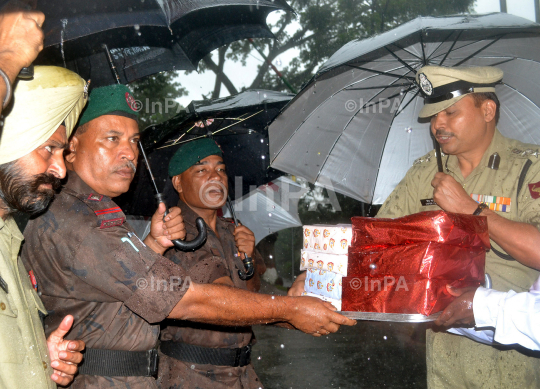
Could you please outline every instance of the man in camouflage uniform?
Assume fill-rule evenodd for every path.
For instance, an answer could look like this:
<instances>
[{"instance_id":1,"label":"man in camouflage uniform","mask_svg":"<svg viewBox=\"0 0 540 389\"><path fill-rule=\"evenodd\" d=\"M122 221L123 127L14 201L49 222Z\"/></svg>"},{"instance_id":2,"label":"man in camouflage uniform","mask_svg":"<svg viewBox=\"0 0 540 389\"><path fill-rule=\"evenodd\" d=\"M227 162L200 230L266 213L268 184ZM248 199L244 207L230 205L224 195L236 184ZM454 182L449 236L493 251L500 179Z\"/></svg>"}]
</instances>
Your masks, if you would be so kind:
<instances>
[{"instance_id":1,"label":"man in camouflage uniform","mask_svg":"<svg viewBox=\"0 0 540 389\"><path fill-rule=\"evenodd\" d=\"M56 383L63 385L69 384L77 370L77 365L81 360L85 342L64 340L64 336L70 329L73 322L73 316L60 317L47 340L43 330L42 319L47 313L32 283L32 275L27 272L18 256L23 237L13 217L17 211L30 215L40 214L47 207L66 172L63 156L68 137L86 101L85 82L74 73L62 68L36 66L33 81L21 81L15 89L15 103L4 120L0 142L0 388L13 389L56 389Z\"/></svg>"},{"instance_id":2,"label":"man in camouflage uniform","mask_svg":"<svg viewBox=\"0 0 540 389\"><path fill-rule=\"evenodd\" d=\"M53 328L65 312L72 312L76 318L70 336L85 340L87 348L81 369L73 384L73 388L157 388L155 380L159 323L166 318L197 321L221 325L246 325L264 322L287 321L306 332L316 335L336 331L340 324L355 323L328 309L317 300L279 299L247 292L224 285L202 285L186 282L184 269L161 255L174 239L182 238L185 234L179 208L175 208L163 219L165 208L162 203L153 217L150 235L142 243L125 219L125 215L112 199L128 190L136 169L139 134L133 97L125 86L117 85L92 90L89 104L81 118L81 123L70 142L69 153L66 157L69 169L67 182L46 213L29 223L25 231L26 242L21 253L26 266L34 271L44 303L50 314L46 321L46 330ZM259 310L250 309L252 304L258 306Z\"/></svg>"},{"instance_id":3,"label":"man in camouflage uniform","mask_svg":"<svg viewBox=\"0 0 540 389\"><path fill-rule=\"evenodd\" d=\"M173 248L167 251L165 255L187 271L192 281L199 283L221 283L245 290L249 283L240 279L238 271L244 269L243 263L237 252L244 253L253 258L256 270L255 279L264 271L264 261L255 249L255 236L246 226L235 227L231 221L218 217L216 212L226 203L228 188L228 179L220 148L213 140L205 138L187 143L176 152L169 163L169 174L172 178L173 185L180 197L178 205L181 209L188 237L192 238L197 235L195 221L197 217L202 217L207 224L208 237L204 247L192 253L184 253ZM161 388L165 389L181 387L185 389L206 388L228 388L245 389L258 388L262 386L250 362L250 358L253 335L251 327L226 327L208 326L187 322L178 322L170 320L162 325L160 363L158 371L158 381ZM192 358L197 354L201 358Z\"/></svg>"},{"instance_id":4,"label":"man in camouflage uniform","mask_svg":"<svg viewBox=\"0 0 540 389\"><path fill-rule=\"evenodd\" d=\"M417 71L417 81L425 95L425 105L420 114L420 118L430 118L432 132L442 149L444 172L438 172L435 150L417 160L383 205L376 217L394 218L423 211L436 210L469 214L480 214L487 217L492 248L486 256L486 272L493 278L493 289L523 291L528 290L538 276L540 267L540 191L540 172L539 147L506 138L496 128L500 105L495 93L495 84L502 79L503 71L492 67L472 68L427 66ZM447 333L427 330L428 387L433 388L531 388L540 386L540 360L517 348L495 347L477 343L469 339Z\"/></svg>"}]
</instances>

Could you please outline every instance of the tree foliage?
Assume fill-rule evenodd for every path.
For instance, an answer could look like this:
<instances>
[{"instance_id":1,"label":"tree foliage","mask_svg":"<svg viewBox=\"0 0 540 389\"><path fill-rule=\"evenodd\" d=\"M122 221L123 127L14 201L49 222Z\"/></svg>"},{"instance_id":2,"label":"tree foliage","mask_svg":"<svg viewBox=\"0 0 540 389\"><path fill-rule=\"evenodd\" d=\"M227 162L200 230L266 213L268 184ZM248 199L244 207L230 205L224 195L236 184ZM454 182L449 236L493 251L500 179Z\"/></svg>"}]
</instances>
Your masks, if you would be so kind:
<instances>
[{"instance_id":1,"label":"tree foliage","mask_svg":"<svg viewBox=\"0 0 540 389\"><path fill-rule=\"evenodd\" d=\"M344 44L354 39L363 39L388 30L419 16L437 16L470 12L475 0L300 0L290 0L289 3L298 14L283 13L275 24L271 28L277 39L259 39L255 41L271 62L287 51L296 48L300 53L280 72L298 91L302 84L310 79L319 66ZM232 61L245 65L248 56L256 54L252 43L246 39L220 48L217 57L207 56L201 61L200 72L211 71L216 74L216 83L210 97L219 97L222 85L232 94L239 92L223 71L225 61ZM257 75L248 88L263 88L281 91L288 91L285 85L271 69L268 63L263 62L259 67Z\"/></svg>"},{"instance_id":2,"label":"tree foliage","mask_svg":"<svg viewBox=\"0 0 540 389\"><path fill-rule=\"evenodd\" d=\"M176 71L169 71L156 74L133 82L129 86L133 92L135 99L141 103L139 114L139 126L141 130L152 124L160 123L176 115L182 107L174 100L187 94L187 90L181 86L177 79L178 75Z\"/></svg>"}]
</instances>

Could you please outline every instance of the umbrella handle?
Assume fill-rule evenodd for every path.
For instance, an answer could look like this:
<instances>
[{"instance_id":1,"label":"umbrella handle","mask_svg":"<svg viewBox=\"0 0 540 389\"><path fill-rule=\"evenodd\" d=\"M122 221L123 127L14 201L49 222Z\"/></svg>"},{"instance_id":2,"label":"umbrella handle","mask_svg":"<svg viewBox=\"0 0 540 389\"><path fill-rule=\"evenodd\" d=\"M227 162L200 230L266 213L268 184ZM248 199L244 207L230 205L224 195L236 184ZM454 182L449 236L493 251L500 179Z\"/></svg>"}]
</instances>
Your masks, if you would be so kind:
<instances>
[{"instance_id":1,"label":"umbrella handle","mask_svg":"<svg viewBox=\"0 0 540 389\"><path fill-rule=\"evenodd\" d=\"M204 221L201 217L198 217L195 222L198 231L198 235L191 241L188 242L177 239L172 241L175 247L179 250L186 252L190 251L194 251L201 247L206 241L207 237L207 232L206 225ZM166 207L163 196L160 192L156 196L158 203L164 203ZM164 218L168 215L169 211L167 207L165 209Z\"/></svg>"},{"instance_id":2,"label":"umbrella handle","mask_svg":"<svg viewBox=\"0 0 540 389\"><path fill-rule=\"evenodd\" d=\"M254 275L254 267L252 258L248 257L244 252L244 257L243 262L245 269L245 271L241 270L238 270L238 274L241 280L247 280L251 279Z\"/></svg>"}]
</instances>

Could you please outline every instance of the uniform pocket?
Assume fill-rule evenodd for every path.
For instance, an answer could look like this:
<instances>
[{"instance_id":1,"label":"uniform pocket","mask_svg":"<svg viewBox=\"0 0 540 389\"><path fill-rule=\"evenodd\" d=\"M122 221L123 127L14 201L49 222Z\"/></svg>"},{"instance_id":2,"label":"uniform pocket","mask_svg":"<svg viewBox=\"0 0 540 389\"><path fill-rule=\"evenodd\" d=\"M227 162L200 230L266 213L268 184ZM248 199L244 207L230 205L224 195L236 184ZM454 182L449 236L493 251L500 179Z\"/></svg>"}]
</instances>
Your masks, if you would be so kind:
<instances>
[{"instance_id":1,"label":"uniform pocket","mask_svg":"<svg viewBox=\"0 0 540 389\"><path fill-rule=\"evenodd\" d=\"M19 327L20 324L17 310L15 307L10 295L0 289L0 363L7 363L22 364L25 354L25 348L20 328Z\"/></svg>"}]
</instances>

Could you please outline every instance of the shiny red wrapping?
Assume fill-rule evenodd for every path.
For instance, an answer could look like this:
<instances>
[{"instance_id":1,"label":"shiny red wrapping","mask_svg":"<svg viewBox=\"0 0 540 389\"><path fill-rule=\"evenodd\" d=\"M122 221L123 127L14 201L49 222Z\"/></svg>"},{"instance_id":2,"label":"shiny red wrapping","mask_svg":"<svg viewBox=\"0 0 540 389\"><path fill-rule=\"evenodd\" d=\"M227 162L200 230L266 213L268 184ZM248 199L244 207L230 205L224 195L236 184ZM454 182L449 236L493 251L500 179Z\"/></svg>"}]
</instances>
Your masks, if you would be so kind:
<instances>
[{"instance_id":1,"label":"shiny red wrapping","mask_svg":"<svg viewBox=\"0 0 540 389\"><path fill-rule=\"evenodd\" d=\"M447 283L455 287L478 286L484 281L485 251L490 248L486 217L447 213L439 211L420 213L397 219L352 218L353 228L353 242L349 249L348 276L343 278L342 311L351 311L420 314L428 316L443 309L454 299L446 290Z\"/></svg>"},{"instance_id":2,"label":"shiny red wrapping","mask_svg":"<svg viewBox=\"0 0 540 389\"><path fill-rule=\"evenodd\" d=\"M352 217L353 234L352 247L357 247L369 245L402 245L425 242L436 242L463 247L484 247L486 250L490 248L490 244L486 217L452 213L441 211L430 211L418 213L395 219L385 218Z\"/></svg>"}]
</instances>

